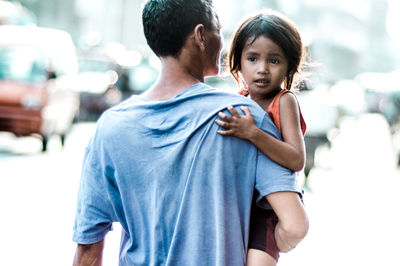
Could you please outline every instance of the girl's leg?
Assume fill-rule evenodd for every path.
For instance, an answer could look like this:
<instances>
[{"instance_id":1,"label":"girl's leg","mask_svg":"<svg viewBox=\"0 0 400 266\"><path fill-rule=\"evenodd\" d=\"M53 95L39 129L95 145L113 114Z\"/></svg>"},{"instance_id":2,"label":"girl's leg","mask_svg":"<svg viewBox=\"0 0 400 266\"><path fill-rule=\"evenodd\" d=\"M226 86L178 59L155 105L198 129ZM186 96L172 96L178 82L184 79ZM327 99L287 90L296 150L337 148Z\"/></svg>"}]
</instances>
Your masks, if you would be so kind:
<instances>
[{"instance_id":1,"label":"girl's leg","mask_svg":"<svg viewBox=\"0 0 400 266\"><path fill-rule=\"evenodd\" d=\"M265 210L257 206L256 202L257 194L259 193L255 193L253 199L250 222L249 243L248 247L249 249L247 255L247 266L275 266L279 258L279 251L275 239L275 227L278 222L278 218L272 209Z\"/></svg>"},{"instance_id":2,"label":"girl's leg","mask_svg":"<svg viewBox=\"0 0 400 266\"><path fill-rule=\"evenodd\" d=\"M260 250L254 249L250 249L248 250L247 259L247 266L276 266L277 262L276 261L272 256L265 252Z\"/></svg>"},{"instance_id":3,"label":"girl's leg","mask_svg":"<svg viewBox=\"0 0 400 266\"><path fill-rule=\"evenodd\" d=\"M275 229L275 240L280 252L288 252L294 248L306 235L308 231L309 223L308 218L303 205L298 194L294 192L277 192L267 195L266 197L279 219Z\"/></svg>"}]
</instances>

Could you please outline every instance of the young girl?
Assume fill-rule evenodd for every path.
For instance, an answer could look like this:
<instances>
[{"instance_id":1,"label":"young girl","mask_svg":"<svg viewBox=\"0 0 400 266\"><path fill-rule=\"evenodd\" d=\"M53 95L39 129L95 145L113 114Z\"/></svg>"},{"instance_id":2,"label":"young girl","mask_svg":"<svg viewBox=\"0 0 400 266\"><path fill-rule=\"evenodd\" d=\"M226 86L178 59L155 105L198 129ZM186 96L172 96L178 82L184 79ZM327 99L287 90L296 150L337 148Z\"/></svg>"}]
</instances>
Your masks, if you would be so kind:
<instances>
[{"instance_id":1,"label":"young girl","mask_svg":"<svg viewBox=\"0 0 400 266\"><path fill-rule=\"evenodd\" d=\"M231 105L228 109L232 116L222 113L218 114L223 120L217 120L218 124L226 130L219 130L220 135L238 137L250 141L272 160L293 171L299 171L304 167L305 159L305 146L303 136L305 132L305 126L296 97L290 90L292 86L295 74L300 72L303 55L303 49L300 35L293 23L281 14L270 9L247 18L239 27L234 35L228 56L230 72L236 80L241 88L240 93L245 96L249 95L255 101L268 113L282 136L283 141L276 139L257 127L248 108L241 106L245 115L240 115ZM305 236L308 230L308 219L298 194L293 192L276 192L266 197L273 210L264 210L257 206L254 200L251 216L249 247L247 265L276 265L279 257L279 252L286 252L294 248Z\"/></svg>"}]
</instances>

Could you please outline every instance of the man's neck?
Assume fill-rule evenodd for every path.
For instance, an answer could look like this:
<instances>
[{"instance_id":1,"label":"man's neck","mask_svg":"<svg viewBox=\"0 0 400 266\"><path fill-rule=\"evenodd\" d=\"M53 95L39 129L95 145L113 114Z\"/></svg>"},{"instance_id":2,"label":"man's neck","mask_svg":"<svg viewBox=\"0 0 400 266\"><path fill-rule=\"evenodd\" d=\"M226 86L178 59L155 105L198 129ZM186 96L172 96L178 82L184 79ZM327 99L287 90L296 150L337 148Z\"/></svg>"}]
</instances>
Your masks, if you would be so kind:
<instances>
[{"instance_id":1,"label":"man's neck","mask_svg":"<svg viewBox=\"0 0 400 266\"><path fill-rule=\"evenodd\" d=\"M160 101L167 100L172 98L186 89L199 82L203 82L204 80L202 73L195 73L188 62L183 61L176 58L170 57L161 58L161 70L159 78L157 82L149 89L142 94L145 97L151 100L155 100Z\"/></svg>"}]
</instances>

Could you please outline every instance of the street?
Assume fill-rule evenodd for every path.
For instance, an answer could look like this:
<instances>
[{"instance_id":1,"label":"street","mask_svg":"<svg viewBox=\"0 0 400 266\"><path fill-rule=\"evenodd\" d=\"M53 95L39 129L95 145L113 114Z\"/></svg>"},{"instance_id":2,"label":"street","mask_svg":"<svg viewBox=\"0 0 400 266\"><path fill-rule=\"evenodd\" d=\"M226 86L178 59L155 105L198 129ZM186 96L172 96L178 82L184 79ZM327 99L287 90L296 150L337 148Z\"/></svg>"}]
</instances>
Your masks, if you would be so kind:
<instances>
[{"instance_id":1,"label":"street","mask_svg":"<svg viewBox=\"0 0 400 266\"><path fill-rule=\"evenodd\" d=\"M316 167L310 171L309 186L305 194L305 204L310 220L310 231L305 240L292 252L281 255L279 266L400 266L400 258L400 172L397 166L397 156L393 150L388 125L381 116L374 114L364 114L356 118L344 118L338 129L332 133L332 147L320 147L316 152ZM76 124L67 138L65 146L62 150L59 139L55 138L49 140L48 152L40 153L41 141L35 137L17 138L7 133L0 133L0 197L2 218L0 222L1 247L0 265L71 265L76 246L72 241L72 231L82 158L86 144L95 127L93 123ZM107 236L104 257L104 266L118 265L119 226L115 224L115 229Z\"/></svg>"}]
</instances>

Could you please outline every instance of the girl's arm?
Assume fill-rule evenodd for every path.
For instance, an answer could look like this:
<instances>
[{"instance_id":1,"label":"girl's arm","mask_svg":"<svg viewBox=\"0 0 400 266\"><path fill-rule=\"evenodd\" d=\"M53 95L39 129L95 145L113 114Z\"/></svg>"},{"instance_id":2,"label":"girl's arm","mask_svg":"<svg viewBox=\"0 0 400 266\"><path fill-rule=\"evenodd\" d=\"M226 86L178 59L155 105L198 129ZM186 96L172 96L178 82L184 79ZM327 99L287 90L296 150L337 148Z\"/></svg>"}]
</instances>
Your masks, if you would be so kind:
<instances>
[{"instance_id":1,"label":"girl's arm","mask_svg":"<svg viewBox=\"0 0 400 266\"><path fill-rule=\"evenodd\" d=\"M304 168L305 158L305 146L300 124L300 117L298 104L295 96L290 93L285 93L280 100L280 115L282 136L283 142L277 139L257 127L251 114L247 107L240 107L246 115L241 115L231 106L227 108L232 113L232 117L221 112L218 115L225 121L216 120L216 123L227 130L219 130L218 133L225 136L233 136L248 140L272 160L285 167L293 171L299 171Z\"/></svg>"}]
</instances>

